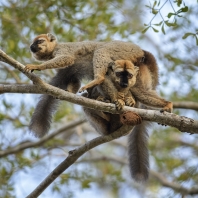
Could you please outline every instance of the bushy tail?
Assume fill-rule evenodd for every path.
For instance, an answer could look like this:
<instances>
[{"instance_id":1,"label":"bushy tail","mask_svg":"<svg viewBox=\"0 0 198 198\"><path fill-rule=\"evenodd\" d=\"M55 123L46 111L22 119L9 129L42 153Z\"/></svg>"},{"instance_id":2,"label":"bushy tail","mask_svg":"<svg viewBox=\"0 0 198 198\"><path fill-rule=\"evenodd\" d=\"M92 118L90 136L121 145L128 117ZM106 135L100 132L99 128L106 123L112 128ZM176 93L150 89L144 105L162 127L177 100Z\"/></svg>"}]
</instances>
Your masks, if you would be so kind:
<instances>
[{"instance_id":1,"label":"bushy tail","mask_svg":"<svg viewBox=\"0 0 198 198\"><path fill-rule=\"evenodd\" d=\"M146 129L149 124L149 122L143 121L140 125L136 125L132 131L129 135L128 140L128 148L129 166L132 178L136 181L139 182L144 182L148 179L149 173L149 161L148 142L148 136L147 129Z\"/></svg>"},{"instance_id":2,"label":"bushy tail","mask_svg":"<svg viewBox=\"0 0 198 198\"><path fill-rule=\"evenodd\" d=\"M42 137L48 133L52 119L53 114L56 110L58 105L59 100L58 100L51 96L47 95L42 95L36 107L31 119L29 127L30 131L37 137ZM64 70L59 70L55 76L52 79L50 83L52 85L60 88L66 90L67 86L73 79L67 78L67 70L62 69Z\"/></svg>"},{"instance_id":3,"label":"bushy tail","mask_svg":"<svg viewBox=\"0 0 198 198\"><path fill-rule=\"evenodd\" d=\"M42 137L47 134L47 133L49 130L52 118L53 112L57 109L58 101L58 100L48 95L42 95L36 107L31 119L29 127L30 131L37 137Z\"/></svg>"}]
</instances>

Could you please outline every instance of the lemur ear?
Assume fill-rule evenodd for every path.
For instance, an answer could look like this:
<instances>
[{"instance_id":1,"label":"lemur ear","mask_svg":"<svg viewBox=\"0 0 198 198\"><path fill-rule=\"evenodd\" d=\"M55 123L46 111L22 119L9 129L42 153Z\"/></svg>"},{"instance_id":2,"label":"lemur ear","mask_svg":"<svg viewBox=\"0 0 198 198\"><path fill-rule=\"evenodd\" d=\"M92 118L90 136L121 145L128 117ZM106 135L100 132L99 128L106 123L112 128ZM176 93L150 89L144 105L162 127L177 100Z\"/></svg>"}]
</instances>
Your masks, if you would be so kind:
<instances>
[{"instance_id":1,"label":"lemur ear","mask_svg":"<svg viewBox=\"0 0 198 198\"><path fill-rule=\"evenodd\" d=\"M113 61L109 63L108 68L109 68L113 70L113 69L115 66L115 62Z\"/></svg>"},{"instance_id":2,"label":"lemur ear","mask_svg":"<svg viewBox=\"0 0 198 198\"><path fill-rule=\"evenodd\" d=\"M48 37L51 43L53 41L57 39L56 38L53 34L50 33L47 33L47 37Z\"/></svg>"},{"instance_id":3,"label":"lemur ear","mask_svg":"<svg viewBox=\"0 0 198 198\"><path fill-rule=\"evenodd\" d=\"M134 66L135 73L138 74L139 68L138 66Z\"/></svg>"}]
</instances>

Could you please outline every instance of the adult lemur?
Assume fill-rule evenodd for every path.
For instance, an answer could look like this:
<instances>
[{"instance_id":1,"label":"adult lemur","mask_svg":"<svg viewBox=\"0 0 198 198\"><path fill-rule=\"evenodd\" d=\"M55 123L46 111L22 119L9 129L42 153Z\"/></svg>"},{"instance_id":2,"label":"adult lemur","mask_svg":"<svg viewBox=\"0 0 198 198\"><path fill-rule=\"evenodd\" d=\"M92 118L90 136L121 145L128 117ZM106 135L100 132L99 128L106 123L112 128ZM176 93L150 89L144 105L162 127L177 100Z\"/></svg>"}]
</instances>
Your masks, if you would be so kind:
<instances>
[{"instance_id":1,"label":"adult lemur","mask_svg":"<svg viewBox=\"0 0 198 198\"><path fill-rule=\"evenodd\" d=\"M158 68L155 59L151 53L144 51L136 45L132 43L119 41L105 42L93 42L89 41L85 42L76 42L58 43L55 36L51 34L43 34L36 37L30 47L32 53L35 58L40 61L46 61L39 65L34 65L30 64L26 66L25 71L36 70L40 70L54 68L59 68L58 72L51 81L50 84L65 90L76 93L80 87L80 83L81 79L86 78L94 81L81 89L82 91L95 85L99 84L104 81L104 78L109 66L109 63L120 59L128 60L139 67L139 72L135 86L130 90L136 101L152 106L155 106L167 111L172 111L172 103L166 101L158 96L155 91L158 81ZM146 122L143 122L142 124L135 126L133 131L129 136L129 153L130 165L133 178L139 181L145 181L148 177L148 169L149 165L148 160L147 139ZM33 132L35 136L40 137L44 136L49 130L53 112L56 110L58 100L48 95L42 95L37 105L32 117L29 128Z\"/></svg>"}]
</instances>

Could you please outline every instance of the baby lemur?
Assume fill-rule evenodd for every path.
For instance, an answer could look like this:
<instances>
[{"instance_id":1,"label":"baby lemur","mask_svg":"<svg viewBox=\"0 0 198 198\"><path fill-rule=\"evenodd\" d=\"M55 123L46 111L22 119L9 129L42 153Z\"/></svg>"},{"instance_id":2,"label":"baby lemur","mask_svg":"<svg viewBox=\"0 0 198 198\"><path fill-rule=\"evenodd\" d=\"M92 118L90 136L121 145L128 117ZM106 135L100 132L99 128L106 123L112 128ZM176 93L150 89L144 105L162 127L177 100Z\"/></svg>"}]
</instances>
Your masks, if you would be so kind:
<instances>
[{"instance_id":1,"label":"baby lemur","mask_svg":"<svg viewBox=\"0 0 198 198\"><path fill-rule=\"evenodd\" d=\"M136 77L138 73L139 68L136 66L134 66L132 62L128 60L117 60L115 61L110 63L109 65L110 65L107 73L103 82L97 86L98 92L102 95L97 98L97 100L104 101L104 102L109 100L111 103L115 103L117 109L120 110L122 109L124 105L130 106L134 106L135 105L135 101L130 91L130 88L134 86L136 82Z\"/></svg>"},{"instance_id":2,"label":"baby lemur","mask_svg":"<svg viewBox=\"0 0 198 198\"><path fill-rule=\"evenodd\" d=\"M172 112L172 103L164 100L157 95L155 91L158 81L158 68L155 59L151 53L143 50L133 43L117 41L107 42L93 42L89 41L85 42L76 42L58 43L55 36L51 34L43 34L36 37L30 47L31 52L36 59L40 61L46 61L39 65L27 65L24 71L36 70L40 70L54 68L59 68L56 75L52 79L50 83L52 85L71 92L76 93L80 87L80 83L82 79L86 78L91 80L96 79L93 84L89 84L88 88L92 86L96 81L99 84L104 81L109 65L112 61L121 60L121 59L130 61L135 65L139 67L139 71L136 77L136 83L130 90L137 104L140 102L147 105L159 107L166 111ZM132 176L136 181L145 181L148 177L148 166L149 168L148 158L147 139L146 122L142 122L142 124L135 126L132 133L129 136L129 156L130 168ZM59 100L49 95L42 95L38 103L32 116L29 128L34 134L35 136L40 137L44 136L49 131L53 113L56 109ZM108 133L114 131L114 129L106 132ZM114 125L114 121L108 121Z\"/></svg>"},{"instance_id":3,"label":"baby lemur","mask_svg":"<svg viewBox=\"0 0 198 198\"><path fill-rule=\"evenodd\" d=\"M130 91L130 88L134 86L136 82L136 77L138 73L139 68L136 66L134 66L132 62L127 60L116 60L116 61L109 63L109 68L103 82L97 86L93 88L89 88L88 91L88 95L84 94L86 97L97 100L105 102L110 102L115 104L117 109L120 110L124 107L124 105L130 106L134 106L135 105L135 101ZM111 114L106 113L99 111L96 112L96 117L100 117L105 120L109 121L110 117L112 117ZM108 134L108 129L103 127L103 130L101 127L102 133L103 134ZM120 116L113 116L113 118L119 119L119 117ZM92 110L87 109L87 113L88 111L92 112ZM100 132L100 129L96 131ZM91 123L91 119L89 119L90 121ZM119 121L121 124L120 119ZM105 126L108 127L108 125Z\"/></svg>"},{"instance_id":4,"label":"baby lemur","mask_svg":"<svg viewBox=\"0 0 198 198\"><path fill-rule=\"evenodd\" d=\"M116 60L116 61L109 63L109 68L103 82L93 88L88 88L88 94L84 94L82 95L91 99L107 102L115 103L117 110L123 109L124 105L131 106L135 106L135 101L129 89L135 85L136 81L136 77L139 69L136 65L135 67L132 62L127 60ZM99 111L97 111L84 107L84 111L87 116L88 120L99 133L105 135L115 131L122 126L120 115L116 115Z\"/></svg>"}]
</instances>

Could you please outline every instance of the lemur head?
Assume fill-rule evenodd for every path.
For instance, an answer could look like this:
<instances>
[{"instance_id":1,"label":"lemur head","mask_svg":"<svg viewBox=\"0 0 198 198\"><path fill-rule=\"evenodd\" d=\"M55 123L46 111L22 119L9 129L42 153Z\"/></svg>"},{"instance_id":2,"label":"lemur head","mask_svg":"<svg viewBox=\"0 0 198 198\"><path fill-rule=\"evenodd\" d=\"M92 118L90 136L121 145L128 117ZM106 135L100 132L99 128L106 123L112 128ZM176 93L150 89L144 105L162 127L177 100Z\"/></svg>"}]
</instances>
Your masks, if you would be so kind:
<instances>
[{"instance_id":1,"label":"lemur head","mask_svg":"<svg viewBox=\"0 0 198 198\"><path fill-rule=\"evenodd\" d=\"M112 69L112 73L111 74L113 78L113 81L118 84L121 88L125 88L133 86L136 82L136 77L138 73L139 69L139 67L135 66L134 65L131 61L127 60L117 60L113 62L110 65Z\"/></svg>"},{"instance_id":2,"label":"lemur head","mask_svg":"<svg viewBox=\"0 0 198 198\"><path fill-rule=\"evenodd\" d=\"M45 34L42 34L38 36L34 39L32 45L31 43L30 49L34 58L36 58L38 60L47 60L51 59L48 57L52 56L53 51L57 43L57 40L55 36L49 33Z\"/></svg>"}]
</instances>

